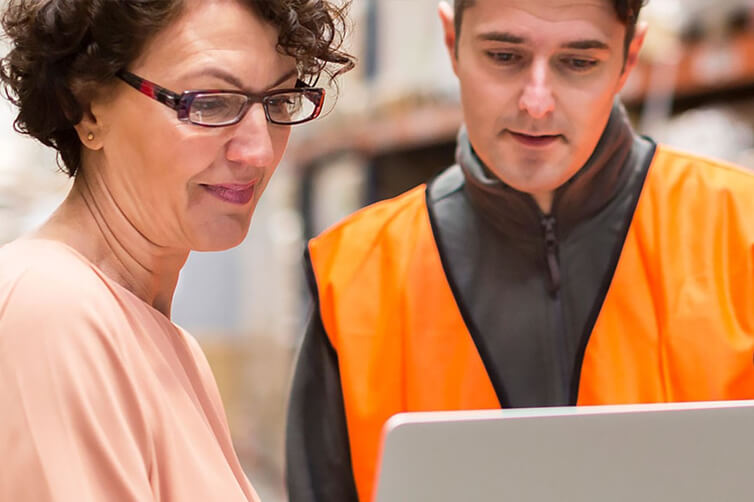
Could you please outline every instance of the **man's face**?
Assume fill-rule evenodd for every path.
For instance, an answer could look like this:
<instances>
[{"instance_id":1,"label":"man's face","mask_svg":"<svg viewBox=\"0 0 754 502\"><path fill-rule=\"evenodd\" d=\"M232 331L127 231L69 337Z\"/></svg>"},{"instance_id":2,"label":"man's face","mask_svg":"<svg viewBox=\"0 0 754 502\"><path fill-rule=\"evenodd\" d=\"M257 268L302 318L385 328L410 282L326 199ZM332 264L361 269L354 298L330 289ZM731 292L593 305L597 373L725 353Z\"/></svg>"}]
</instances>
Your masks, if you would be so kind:
<instances>
[{"instance_id":1,"label":"man's face","mask_svg":"<svg viewBox=\"0 0 754 502\"><path fill-rule=\"evenodd\" d=\"M609 117L614 99L634 64L642 39L640 34L632 44L628 56L624 58L624 39L627 28L618 20L611 3L606 0L477 0L464 11L459 37L456 41L450 8L445 4L440 11L445 30L445 39L461 89L461 97L469 138L478 156L502 181L518 190L532 194L548 211L551 193L575 174L587 161L597 144Z\"/></svg>"}]
</instances>

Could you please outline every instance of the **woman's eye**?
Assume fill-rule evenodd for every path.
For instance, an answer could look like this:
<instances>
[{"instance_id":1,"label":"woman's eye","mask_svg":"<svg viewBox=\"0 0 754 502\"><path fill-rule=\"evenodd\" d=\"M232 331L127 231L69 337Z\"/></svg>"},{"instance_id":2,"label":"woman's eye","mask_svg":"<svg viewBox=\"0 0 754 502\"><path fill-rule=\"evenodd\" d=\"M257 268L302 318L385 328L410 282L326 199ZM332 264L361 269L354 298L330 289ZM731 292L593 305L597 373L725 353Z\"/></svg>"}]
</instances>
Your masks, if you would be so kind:
<instances>
[{"instance_id":1,"label":"woman's eye","mask_svg":"<svg viewBox=\"0 0 754 502\"><path fill-rule=\"evenodd\" d=\"M193 104L193 108L197 110L205 113L210 112L216 112L227 108L226 100L220 97L214 97L210 98L204 97L205 98L196 100Z\"/></svg>"},{"instance_id":2,"label":"woman's eye","mask_svg":"<svg viewBox=\"0 0 754 502\"><path fill-rule=\"evenodd\" d=\"M278 107L288 106L292 106L296 104L296 102L293 98L289 97L278 97L280 98L275 98L268 100L268 105Z\"/></svg>"}]
</instances>

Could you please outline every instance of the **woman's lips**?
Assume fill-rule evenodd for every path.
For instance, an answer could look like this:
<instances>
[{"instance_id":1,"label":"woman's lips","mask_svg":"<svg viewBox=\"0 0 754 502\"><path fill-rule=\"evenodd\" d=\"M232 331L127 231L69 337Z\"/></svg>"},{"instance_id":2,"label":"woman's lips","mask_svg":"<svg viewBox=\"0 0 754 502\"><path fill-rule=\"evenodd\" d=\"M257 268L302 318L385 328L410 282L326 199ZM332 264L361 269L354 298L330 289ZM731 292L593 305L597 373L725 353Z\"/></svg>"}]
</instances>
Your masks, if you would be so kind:
<instances>
[{"instance_id":1,"label":"woman's lips","mask_svg":"<svg viewBox=\"0 0 754 502\"><path fill-rule=\"evenodd\" d=\"M561 137L561 135L531 135L509 131L513 139L525 146L533 148L542 148L547 147L557 142Z\"/></svg>"},{"instance_id":2,"label":"woman's lips","mask_svg":"<svg viewBox=\"0 0 754 502\"><path fill-rule=\"evenodd\" d=\"M209 185L203 184L202 187L212 195L226 202L239 205L245 205L253 198L257 181L245 184L217 184Z\"/></svg>"}]
</instances>

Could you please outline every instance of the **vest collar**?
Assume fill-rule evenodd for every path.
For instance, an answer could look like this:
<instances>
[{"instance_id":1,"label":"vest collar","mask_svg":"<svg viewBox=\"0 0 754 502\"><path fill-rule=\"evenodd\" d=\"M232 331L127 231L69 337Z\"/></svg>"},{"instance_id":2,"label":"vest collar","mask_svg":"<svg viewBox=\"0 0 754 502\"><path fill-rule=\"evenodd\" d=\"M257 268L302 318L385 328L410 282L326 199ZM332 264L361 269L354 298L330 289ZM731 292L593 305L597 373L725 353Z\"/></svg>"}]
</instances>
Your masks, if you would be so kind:
<instances>
[{"instance_id":1,"label":"vest collar","mask_svg":"<svg viewBox=\"0 0 754 502\"><path fill-rule=\"evenodd\" d=\"M622 105L616 102L604 131L590 159L571 179L557 189L554 196L551 216L556 219L559 237L565 237L575 225L600 211L613 199L630 175L630 170L627 166L633 144L634 134ZM473 206L497 229L516 238L541 239L543 214L531 195L518 191L499 180L478 158L469 141L465 128L459 132L456 159L466 178L465 190Z\"/></svg>"}]
</instances>

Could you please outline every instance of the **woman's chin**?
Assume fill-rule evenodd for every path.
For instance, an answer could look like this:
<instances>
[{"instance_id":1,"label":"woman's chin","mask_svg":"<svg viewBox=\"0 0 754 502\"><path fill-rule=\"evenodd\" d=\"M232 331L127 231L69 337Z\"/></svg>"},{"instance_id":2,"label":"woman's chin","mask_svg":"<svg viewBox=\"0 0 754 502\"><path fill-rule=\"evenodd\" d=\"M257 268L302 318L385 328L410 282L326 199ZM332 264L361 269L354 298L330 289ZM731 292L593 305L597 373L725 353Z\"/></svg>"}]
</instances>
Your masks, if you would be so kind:
<instances>
[{"instance_id":1,"label":"woman's chin","mask_svg":"<svg viewBox=\"0 0 754 502\"><path fill-rule=\"evenodd\" d=\"M200 239L194 242L192 249L193 251L204 252L224 251L235 247L241 244L248 233L248 225L246 228L237 230L232 232L229 231L212 235L205 235Z\"/></svg>"}]
</instances>

